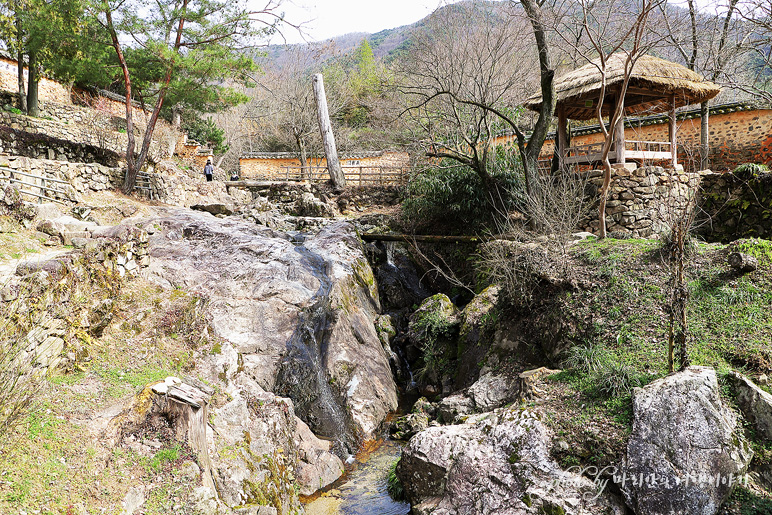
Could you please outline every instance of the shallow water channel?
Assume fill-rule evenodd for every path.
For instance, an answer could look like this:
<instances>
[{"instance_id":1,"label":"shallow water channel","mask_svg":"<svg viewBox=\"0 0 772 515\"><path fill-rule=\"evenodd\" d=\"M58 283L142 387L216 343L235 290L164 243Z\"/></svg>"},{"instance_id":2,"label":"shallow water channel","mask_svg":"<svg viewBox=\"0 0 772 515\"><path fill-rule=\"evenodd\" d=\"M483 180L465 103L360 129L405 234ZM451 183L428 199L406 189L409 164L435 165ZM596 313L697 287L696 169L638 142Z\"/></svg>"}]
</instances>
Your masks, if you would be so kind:
<instances>
[{"instance_id":1,"label":"shallow water channel","mask_svg":"<svg viewBox=\"0 0 772 515\"><path fill-rule=\"evenodd\" d=\"M409 504L392 500L387 491L387 477L390 465L400 456L401 444L386 439L382 444L372 451L360 454L350 470L326 492L305 506L306 515L407 515L410 510Z\"/></svg>"}]
</instances>

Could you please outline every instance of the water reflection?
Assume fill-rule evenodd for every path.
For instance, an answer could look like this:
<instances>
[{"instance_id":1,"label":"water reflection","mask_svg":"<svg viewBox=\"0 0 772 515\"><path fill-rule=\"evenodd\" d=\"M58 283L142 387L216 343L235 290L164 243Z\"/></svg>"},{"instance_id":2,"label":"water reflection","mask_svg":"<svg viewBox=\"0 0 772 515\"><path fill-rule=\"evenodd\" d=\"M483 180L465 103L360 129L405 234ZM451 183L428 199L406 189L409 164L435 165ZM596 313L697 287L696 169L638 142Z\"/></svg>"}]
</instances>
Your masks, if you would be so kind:
<instances>
[{"instance_id":1,"label":"water reflection","mask_svg":"<svg viewBox=\"0 0 772 515\"><path fill-rule=\"evenodd\" d=\"M387 491L387 478L389 467L400 456L401 446L397 442L385 441L380 447L370 453L361 462L357 459L357 464L346 475L344 480L334 488L306 506L306 515L407 515L410 511L409 503L393 501Z\"/></svg>"}]
</instances>

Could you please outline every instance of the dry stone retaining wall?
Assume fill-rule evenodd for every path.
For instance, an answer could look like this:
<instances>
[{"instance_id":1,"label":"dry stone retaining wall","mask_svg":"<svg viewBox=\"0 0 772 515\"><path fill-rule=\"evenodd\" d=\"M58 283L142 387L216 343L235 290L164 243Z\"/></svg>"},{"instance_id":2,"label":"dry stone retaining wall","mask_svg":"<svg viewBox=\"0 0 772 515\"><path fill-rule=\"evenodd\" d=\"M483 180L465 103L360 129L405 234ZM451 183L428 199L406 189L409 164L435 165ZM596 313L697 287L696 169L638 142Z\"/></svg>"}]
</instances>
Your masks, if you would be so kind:
<instances>
[{"instance_id":1,"label":"dry stone retaining wall","mask_svg":"<svg viewBox=\"0 0 772 515\"><path fill-rule=\"evenodd\" d=\"M40 118L31 117L6 111L0 111L0 126L7 126L10 130L0 131L0 150L25 155L29 157L66 159L78 162L88 162L88 156L84 156L83 146L97 148L88 150L94 155L93 159L108 164L98 157L100 148L119 155L125 154L127 145L126 124L125 118L117 116L110 111L59 103L40 101ZM182 134L165 121L158 120L149 152L150 161L157 162L171 156L178 140L182 138ZM135 137L141 137L147 121L147 114L140 111L135 118ZM18 133L43 135L35 148L29 149L29 142L19 145L18 139L29 139ZM6 92L0 92L0 103L16 105L16 95ZM55 152L55 157L51 157L51 152ZM62 140L52 142L46 140Z\"/></svg>"},{"instance_id":2,"label":"dry stone retaining wall","mask_svg":"<svg viewBox=\"0 0 772 515\"><path fill-rule=\"evenodd\" d=\"M97 298L84 302L75 299L88 299L93 293L90 277L95 269L110 272L104 276L137 276L141 268L149 266L148 233L130 226L101 227L65 217L57 220L43 220L38 226L50 233L55 228L59 228L57 236L73 243L77 250L47 259L22 261L17 265L14 276L5 279L0 294L0 307L5 314L20 310L36 322L20 341L17 359L20 372L44 375L64 362L75 362L81 360L74 335L81 332L98 336L113 316L113 302L108 298ZM35 299L34 303L28 303L28 299ZM64 289L55 286L65 284ZM87 268L90 273L82 273Z\"/></svg>"},{"instance_id":3,"label":"dry stone retaining wall","mask_svg":"<svg viewBox=\"0 0 772 515\"><path fill-rule=\"evenodd\" d=\"M38 159L14 156L0 156L0 166L42 177L68 181L72 186L76 194L82 194L91 191L98 191L121 186L123 179L123 169L119 167L109 167L95 163L74 163L66 161ZM8 172L0 172L0 177L7 177ZM24 180L35 182L34 179L26 178Z\"/></svg>"},{"instance_id":4,"label":"dry stone retaining wall","mask_svg":"<svg viewBox=\"0 0 772 515\"><path fill-rule=\"evenodd\" d=\"M772 240L772 172L763 172L759 173L747 172L728 173L724 174L709 172L702 174L702 180L699 204L701 208L696 225L696 231L705 239L711 241L729 242L740 238L759 237Z\"/></svg>"},{"instance_id":5,"label":"dry stone retaining wall","mask_svg":"<svg viewBox=\"0 0 772 515\"><path fill-rule=\"evenodd\" d=\"M675 172L661 167L651 166L631 170L620 168L612 170L612 177L606 209L607 231L633 237L647 237L664 232L668 229L668 221L672 219L676 206L685 205L686 201L700 183L700 173ZM597 209L593 209L590 220L585 223L585 230L596 233L599 227ZM603 171L594 169L589 175L591 184L599 191L603 181Z\"/></svg>"}]
</instances>

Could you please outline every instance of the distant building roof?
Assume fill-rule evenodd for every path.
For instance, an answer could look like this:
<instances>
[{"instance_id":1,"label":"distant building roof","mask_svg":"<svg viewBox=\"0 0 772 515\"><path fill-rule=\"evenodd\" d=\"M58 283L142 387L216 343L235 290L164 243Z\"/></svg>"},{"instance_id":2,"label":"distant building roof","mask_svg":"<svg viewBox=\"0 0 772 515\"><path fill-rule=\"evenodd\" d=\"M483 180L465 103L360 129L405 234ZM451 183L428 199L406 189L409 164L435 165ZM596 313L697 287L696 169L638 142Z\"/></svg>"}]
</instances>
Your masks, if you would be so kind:
<instances>
[{"instance_id":1,"label":"distant building roof","mask_svg":"<svg viewBox=\"0 0 772 515\"><path fill-rule=\"evenodd\" d=\"M295 159L299 158L298 153L292 152L247 152L241 155L242 159ZM380 151L368 151L354 152L341 155L339 159L346 160L380 157L386 152L392 152L388 150L382 150Z\"/></svg>"},{"instance_id":2,"label":"distant building roof","mask_svg":"<svg viewBox=\"0 0 772 515\"><path fill-rule=\"evenodd\" d=\"M624 121L626 127L639 127L666 123L669 118L667 114L655 114L653 115L634 117L626 117ZM749 111L759 108L752 104L740 102L734 102L710 106L709 111L711 115L728 113L740 111ZM701 109L698 107L679 112L675 115L677 120L682 120L700 118ZM600 126L597 124L581 127L575 127L571 129L572 135L582 135L600 132ZM553 132L547 135L548 139L555 137L555 133Z\"/></svg>"}]
</instances>

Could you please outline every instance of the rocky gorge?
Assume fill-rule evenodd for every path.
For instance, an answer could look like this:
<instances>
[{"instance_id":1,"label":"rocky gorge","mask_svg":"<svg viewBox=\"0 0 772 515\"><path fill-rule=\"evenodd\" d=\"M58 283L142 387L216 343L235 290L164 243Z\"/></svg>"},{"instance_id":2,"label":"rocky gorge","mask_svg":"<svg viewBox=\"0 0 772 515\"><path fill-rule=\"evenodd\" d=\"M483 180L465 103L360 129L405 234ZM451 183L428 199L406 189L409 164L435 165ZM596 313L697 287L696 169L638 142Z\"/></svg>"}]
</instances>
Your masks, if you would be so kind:
<instances>
[{"instance_id":1,"label":"rocky gorge","mask_svg":"<svg viewBox=\"0 0 772 515\"><path fill-rule=\"evenodd\" d=\"M102 253L99 267L117 270L137 256L141 264L124 281L154 285L171 298L125 316L114 306L104 325L107 337L130 329L125 345L162 331L173 340L200 341L182 353L192 359L154 380L136 384L129 394L83 418L99 454L115 449L97 470L156 460L163 452L180 447L190 453L174 462L170 480L186 487L168 506L175 512L210 514L250 513L263 515L307 512L320 492L339 489L348 465L362 448L371 448L387 431L407 442L395 471L415 514L638 513L719 513L736 484L764 485L764 470L752 466L754 451L742 426L751 420L765 427L772 411L769 395L746 377L737 380L739 409L727 395L722 377L711 367L696 367L639 384L630 397L629 427L617 440L623 448L610 460L594 462L592 452L572 457L573 434L565 432L561 415L569 406L563 384L574 376L563 358L579 325L570 317L546 318L535 308L529 323L543 332L537 339L520 329L525 320L501 310L508 298L499 285L489 286L467 301L433 292L420 262L405 245L363 243L358 234L373 228L373 217L347 221L339 212L362 199L337 202L316 189L259 194L248 204L228 199L228 215L212 204L188 208L157 206L132 212L112 228L96 219L78 224L59 214L41 212L34 224L51 241L72 242L70 254L97 252L109 241L119 254ZM115 491L122 513L157 513L165 480L151 473L152 480L134 475ZM105 377L75 353L68 331L56 330L65 369L75 369L73 392ZM75 263L56 255L36 267L19 264L14 272L21 279L56 267L47 263ZM551 282L552 290L575 292L593 281ZM173 320L187 317L190 306L198 319L181 325ZM402 399L407 416L390 419ZM603 430L620 431L613 423L588 437L602 439ZM188 299L182 312L178 299Z\"/></svg>"}]
</instances>

